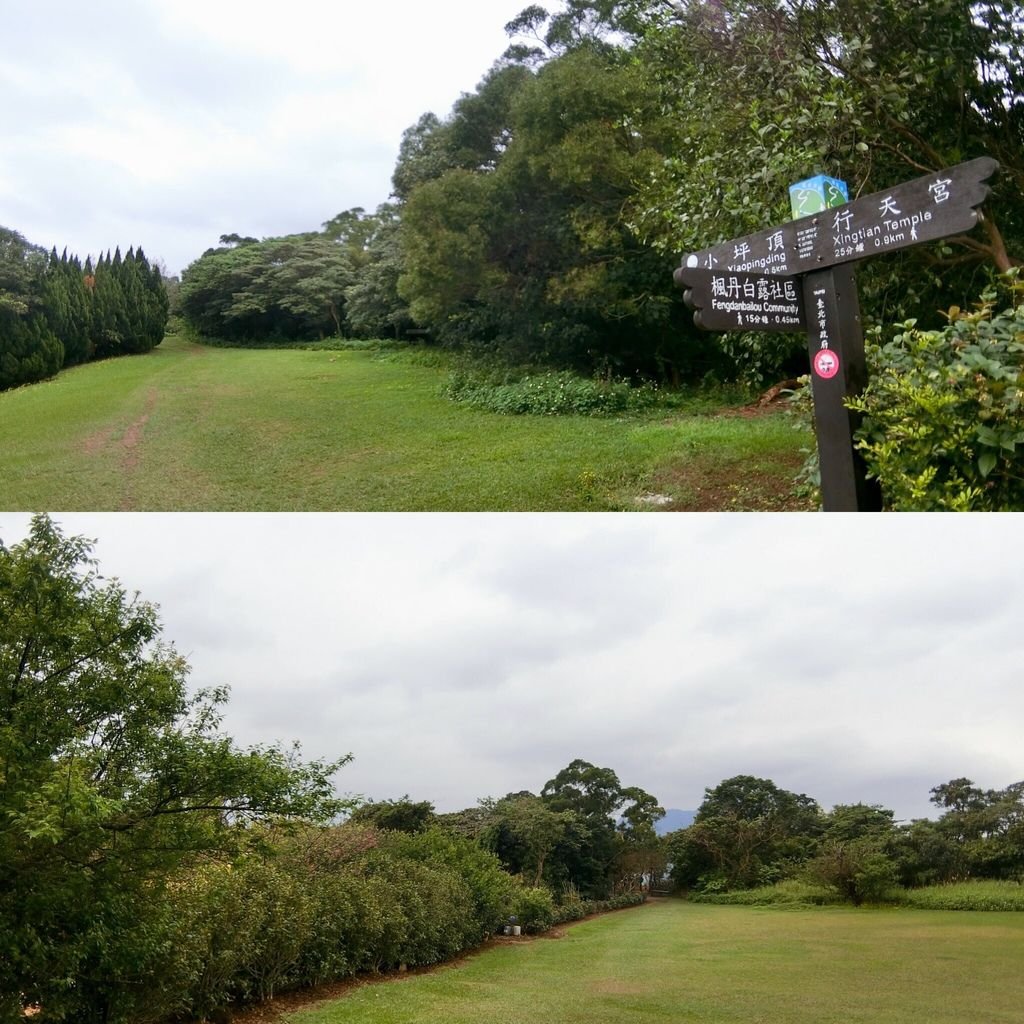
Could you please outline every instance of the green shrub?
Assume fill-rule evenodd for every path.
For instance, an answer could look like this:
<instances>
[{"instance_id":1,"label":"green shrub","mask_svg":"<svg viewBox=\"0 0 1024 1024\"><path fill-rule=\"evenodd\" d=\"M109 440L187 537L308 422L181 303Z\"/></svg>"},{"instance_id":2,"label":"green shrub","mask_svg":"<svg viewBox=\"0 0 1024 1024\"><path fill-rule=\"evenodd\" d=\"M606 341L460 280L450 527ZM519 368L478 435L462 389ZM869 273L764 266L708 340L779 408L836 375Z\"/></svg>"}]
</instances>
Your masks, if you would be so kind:
<instances>
[{"instance_id":1,"label":"green shrub","mask_svg":"<svg viewBox=\"0 0 1024 1024\"><path fill-rule=\"evenodd\" d=\"M690 894L689 899L694 902L724 905L755 906L787 906L830 905L842 903L844 898L833 887L795 880L784 880L773 885L743 890L724 891L706 888Z\"/></svg>"},{"instance_id":2,"label":"green shrub","mask_svg":"<svg viewBox=\"0 0 1024 1024\"><path fill-rule=\"evenodd\" d=\"M449 398L476 408L507 415L611 415L648 409L657 402L659 391L651 385L634 387L628 381L588 379L567 371L544 371L526 374L516 379L494 379L494 375L471 370L460 370L452 373L442 393Z\"/></svg>"},{"instance_id":3,"label":"green shrub","mask_svg":"<svg viewBox=\"0 0 1024 1024\"><path fill-rule=\"evenodd\" d=\"M856 437L871 475L880 481L886 506L898 510L1024 510L1024 475L1017 446L1024 441L1024 305L994 312L994 293L986 293L975 313L950 309L948 326L939 331L919 331L911 319L888 345L869 347L870 380L863 394L849 405L864 416Z\"/></svg>"},{"instance_id":4,"label":"green shrub","mask_svg":"<svg viewBox=\"0 0 1024 1024\"><path fill-rule=\"evenodd\" d=\"M565 882L558 896L555 911L555 923L562 923L581 919L591 912L591 903L583 899L577 886L571 882Z\"/></svg>"},{"instance_id":5,"label":"green shrub","mask_svg":"<svg viewBox=\"0 0 1024 1024\"><path fill-rule=\"evenodd\" d=\"M965 911L1024 911L1024 885L1010 881L973 881L933 886L917 889L900 890L896 898L900 905L921 909Z\"/></svg>"},{"instance_id":6,"label":"green shrub","mask_svg":"<svg viewBox=\"0 0 1024 1024\"><path fill-rule=\"evenodd\" d=\"M234 995L242 1001L262 1001L273 997L275 992L305 981L296 969L313 933L313 922L321 909L306 884L307 879L289 872L276 862L254 859L243 866L236 874L240 890L239 896L255 923L255 931L234 983Z\"/></svg>"},{"instance_id":7,"label":"green shrub","mask_svg":"<svg viewBox=\"0 0 1024 1024\"><path fill-rule=\"evenodd\" d=\"M295 975L306 984L315 985L352 975L370 960L368 950L371 934L366 925L367 910L364 891L366 887L364 880L346 873L335 871L312 874L306 882L309 895L317 909L303 949L295 965Z\"/></svg>"},{"instance_id":8,"label":"green shrub","mask_svg":"<svg viewBox=\"0 0 1024 1024\"><path fill-rule=\"evenodd\" d=\"M855 904L887 902L898 883L899 867L886 853L883 841L867 836L843 842L831 840L824 843L818 853L804 868L809 882L833 888L845 899Z\"/></svg>"},{"instance_id":9,"label":"green shrub","mask_svg":"<svg viewBox=\"0 0 1024 1024\"><path fill-rule=\"evenodd\" d=\"M435 866L442 866L456 873L467 886L471 895L471 909L475 925L471 941L478 942L496 931L509 916L516 894L516 882L502 867L497 856L476 843L435 826L419 834L393 834L384 839L385 847L404 857Z\"/></svg>"},{"instance_id":10,"label":"green shrub","mask_svg":"<svg viewBox=\"0 0 1024 1024\"><path fill-rule=\"evenodd\" d=\"M173 904L178 924L173 944L172 972L184 980L182 1003L187 1014L202 1019L234 999L243 966L251 957L257 942L259 914L242 899L245 882L243 874L226 864L208 863L187 872L173 889Z\"/></svg>"},{"instance_id":11,"label":"green shrub","mask_svg":"<svg viewBox=\"0 0 1024 1024\"><path fill-rule=\"evenodd\" d=\"M469 887L455 871L442 865L428 865L381 850L373 853L368 860L370 879L378 887L375 901L387 924L374 966L380 969L436 963L469 948L478 940L479 926L474 916L473 898Z\"/></svg>"},{"instance_id":12,"label":"green shrub","mask_svg":"<svg viewBox=\"0 0 1024 1024\"><path fill-rule=\"evenodd\" d=\"M391 352L412 350L411 343L400 339L373 339L328 337L315 341L282 337L250 337L228 338L203 335L188 325L182 325L177 332L195 344L216 348L270 350L341 351L372 352Z\"/></svg>"},{"instance_id":13,"label":"green shrub","mask_svg":"<svg viewBox=\"0 0 1024 1024\"><path fill-rule=\"evenodd\" d=\"M550 891L542 887L524 887L517 894L514 906L514 915L525 933L538 933L548 930L555 922L555 909L554 900Z\"/></svg>"}]
</instances>

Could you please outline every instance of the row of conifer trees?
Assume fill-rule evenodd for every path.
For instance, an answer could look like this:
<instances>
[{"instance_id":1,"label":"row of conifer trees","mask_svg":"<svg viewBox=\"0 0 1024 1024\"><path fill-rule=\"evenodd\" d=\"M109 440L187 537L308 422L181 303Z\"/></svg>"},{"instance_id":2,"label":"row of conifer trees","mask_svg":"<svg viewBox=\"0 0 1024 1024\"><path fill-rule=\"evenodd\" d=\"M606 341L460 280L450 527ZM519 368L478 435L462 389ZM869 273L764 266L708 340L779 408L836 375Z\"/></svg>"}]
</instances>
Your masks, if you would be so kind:
<instances>
[{"instance_id":1,"label":"row of conifer trees","mask_svg":"<svg viewBox=\"0 0 1024 1024\"><path fill-rule=\"evenodd\" d=\"M163 339L168 316L168 298L159 266L151 265L140 247L101 256L94 266L90 256L83 262L65 250L59 257L55 248L49 253L27 244L23 247L9 246L3 255L21 265L6 266L9 288L0 280L0 390L50 377L63 368L95 359L150 351Z\"/></svg>"}]
</instances>

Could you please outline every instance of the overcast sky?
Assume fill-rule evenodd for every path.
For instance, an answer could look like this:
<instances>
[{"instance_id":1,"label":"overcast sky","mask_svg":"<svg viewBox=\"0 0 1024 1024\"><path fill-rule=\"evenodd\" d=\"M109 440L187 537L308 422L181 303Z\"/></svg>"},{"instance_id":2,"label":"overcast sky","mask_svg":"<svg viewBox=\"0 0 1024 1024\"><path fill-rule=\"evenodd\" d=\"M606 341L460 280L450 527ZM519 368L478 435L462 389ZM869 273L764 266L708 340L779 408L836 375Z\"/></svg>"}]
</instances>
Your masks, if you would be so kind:
<instances>
[{"instance_id":1,"label":"overcast sky","mask_svg":"<svg viewBox=\"0 0 1024 1024\"><path fill-rule=\"evenodd\" d=\"M471 92L509 42L502 27L527 5L527 0L392 0L388 3L255 0L13 0L2 5L0 59L0 224L18 231L36 244L85 254L138 244L175 274L228 232L263 237L316 229L340 211L359 205L370 211L387 199L402 132L428 110L444 117L461 92Z\"/></svg>"},{"instance_id":2,"label":"overcast sky","mask_svg":"<svg viewBox=\"0 0 1024 1024\"><path fill-rule=\"evenodd\" d=\"M176 515L57 514L66 532L96 538L101 570L160 606L166 636L190 660L193 686L231 685L225 728L241 744L299 740L307 757L356 756L337 778L340 791L380 799L409 795L450 811L525 788L535 792L575 757L616 770L623 785L640 785L669 807L696 809L706 788L736 774L757 774L825 805L863 801L892 807L900 818L930 816L929 788L961 775L991 789L1024 779L1021 728L1024 721L1024 586L1020 571L1021 517L693 515ZM0 513L0 538L8 547L25 535L28 516Z\"/></svg>"}]
</instances>

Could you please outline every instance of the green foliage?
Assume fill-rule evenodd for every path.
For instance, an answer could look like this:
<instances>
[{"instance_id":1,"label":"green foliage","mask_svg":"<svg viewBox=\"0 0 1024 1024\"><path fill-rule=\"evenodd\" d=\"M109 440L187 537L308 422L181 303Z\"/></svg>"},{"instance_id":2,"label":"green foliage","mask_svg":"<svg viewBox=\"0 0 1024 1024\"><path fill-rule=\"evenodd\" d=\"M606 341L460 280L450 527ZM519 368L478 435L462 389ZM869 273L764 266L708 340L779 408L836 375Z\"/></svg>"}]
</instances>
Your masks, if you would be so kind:
<instances>
[{"instance_id":1,"label":"green foliage","mask_svg":"<svg viewBox=\"0 0 1024 1024\"><path fill-rule=\"evenodd\" d=\"M740 890L729 890L712 885L690 893L689 900L698 903L740 906L817 906L834 905L843 902L843 897L832 887L795 879L788 879L769 885Z\"/></svg>"},{"instance_id":2,"label":"green foliage","mask_svg":"<svg viewBox=\"0 0 1024 1024\"><path fill-rule=\"evenodd\" d=\"M550 929L555 922L556 911L553 896L546 887L522 887L517 894L514 904L514 916L525 933L539 933Z\"/></svg>"},{"instance_id":3,"label":"green foliage","mask_svg":"<svg viewBox=\"0 0 1024 1024\"><path fill-rule=\"evenodd\" d=\"M951 308L947 327L934 331L919 330L911 320L889 342L870 351L870 383L850 407L864 416L857 438L871 474L879 479L887 507L897 510L1012 510L1024 508L1024 484L1018 446L1024 442L1024 305L995 312L993 294L988 293L974 313Z\"/></svg>"},{"instance_id":4,"label":"green foliage","mask_svg":"<svg viewBox=\"0 0 1024 1024\"><path fill-rule=\"evenodd\" d=\"M626 223L625 210L636 184L661 160L664 129L656 96L646 81L644 67L611 46L597 46L587 32L575 39L572 32L557 44L558 53L535 73L516 63L497 65L473 94L462 98L448 121L422 119L408 135L395 180L401 180L403 268L398 290L409 302L412 316L445 345L478 347L514 362L530 362L631 376L645 374L673 380L698 377L723 364L711 342L694 331L671 280L671 262L640 241Z\"/></svg>"},{"instance_id":5,"label":"green foliage","mask_svg":"<svg viewBox=\"0 0 1024 1024\"><path fill-rule=\"evenodd\" d=\"M958 3L930 0L909 5L898 0L809 0L788 5L767 0L723 0L713 5L694 4L681 11L668 5L647 8L637 54L651 66L679 123L678 149L642 190L637 206L650 233L679 251L693 250L788 218L787 185L812 173L827 173L850 181L852 194L871 192L920 173L922 168L939 169L982 154L998 157L1006 175L996 186L984 237L954 240L952 249L920 247L901 261L869 269L876 310L903 308L909 293L956 296L970 278L960 270L984 261L1006 270L1008 255L1024 243L1020 181L1024 168L1021 59L1024 24L1012 2ZM936 281L938 267L947 281Z\"/></svg>"},{"instance_id":6,"label":"green foliage","mask_svg":"<svg viewBox=\"0 0 1024 1024\"><path fill-rule=\"evenodd\" d=\"M584 823L576 813L570 810L557 810L550 807L540 798L528 793L511 794L496 802L486 805L488 812L487 824L480 837L482 842L496 853L508 871L524 876L533 887L541 885L547 860L559 846L563 852L578 848L583 840Z\"/></svg>"},{"instance_id":7,"label":"green foliage","mask_svg":"<svg viewBox=\"0 0 1024 1024\"><path fill-rule=\"evenodd\" d=\"M980 266L1005 270L1024 255L1024 67L1024 25L1018 4L1006 0L984 3L888 0L808 0L785 5L773 0L722 0L713 4L630 4L640 20L633 52L659 87L665 110L672 112L674 139L665 160L637 185L631 221L642 239L674 256L789 220L788 185L822 172L849 181L851 196L863 195L979 155L996 156L1003 168L985 208L985 229L862 264L858 289L865 320L877 323L916 316L923 327L938 327L937 309L968 302ZM759 383L797 375L807 364L792 335L725 335L722 342L744 375Z\"/></svg>"},{"instance_id":8,"label":"green foliage","mask_svg":"<svg viewBox=\"0 0 1024 1024\"><path fill-rule=\"evenodd\" d=\"M323 232L310 232L261 240L222 236L222 246L208 250L184 271L179 292L180 312L190 327L205 338L224 340L246 346L257 346L265 342L298 341L380 332L397 335L410 323L407 309L397 294L399 221L395 208L385 203L372 215L359 208L344 211L323 224Z\"/></svg>"},{"instance_id":9,"label":"green foliage","mask_svg":"<svg viewBox=\"0 0 1024 1024\"><path fill-rule=\"evenodd\" d=\"M353 823L373 825L380 829L412 833L421 832L429 826L434 817L434 806L428 801L413 802L406 795L396 800L389 800L365 803L352 812L350 819Z\"/></svg>"},{"instance_id":10,"label":"green foliage","mask_svg":"<svg viewBox=\"0 0 1024 1024\"><path fill-rule=\"evenodd\" d=\"M94 270L88 259L84 268L77 257L45 251L28 243L19 233L0 227L0 390L54 376L63 366L77 364L92 358L151 351L162 340L168 316L168 296L158 268L151 267L141 249L102 257Z\"/></svg>"},{"instance_id":11,"label":"green foliage","mask_svg":"<svg viewBox=\"0 0 1024 1024\"><path fill-rule=\"evenodd\" d=\"M413 325L407 305L398 294L398 281L402 270L400 217L396 207L385 204L379 207L372 221L373 231L366 240L362 263L357 268L354 281L345 291L347 326L354 334L365 337L392 335L396 338Z\"/></svg>"},{"instance_id":12,"label":"green foliage","mask_svg":"<svg viewBox=\"0 0 1024 1024\"><path fill-rule=\"evenodd\" d=\"M313 232L242 245L209 250L183 272L179 297L181 313L188 323L202 335L235 339L293 338L307 339L342 333L345 291L354 281L354 257L351 251L335 239Z\"/></svg>"},{"instance_id":13,"label":"green foliage","mask_svg":"<svg viewBox=\"0 0 1024 1024\"><path fill-rule=\"evenodd\" d=\"M64 348L42 315L42 283L46 260L46 252L31 244L17 232L0 226L0 390L46 378L56 373L64 362Z\"/></svg>"},{"instance_id":14,"label":"green foliage","mask_svg":"<svg viewBox=\"0 0 1024 1024\"><path fill-rule=\"evenodd\" d=\"M226 699L223 691L188 696L186 662L161 639L155 608L99 576L83 538L65 538L47 517L35 517L28 538L10 549L0 546L0 703L0 990L19 992L28 1003L41 1003L53 1019L125 1018L107 1003L120 985L130 986L138 964L159 958L165 920L145 913L157 903L168 875L200 855L227 854L237 847L243 824L269 817L324 817L339 810L328 778L347 758L331 764L300 764L295 753L271 747L240 751L219 730L219 706Z\"/></svg>"},{"instance_id":15,"label":"green foliage","mask_svg":"<svg viewBox=\"0 0 1024 1024\"><path fill-rule=\"evenodd\" d=\"M971 911L1024 911L1024 885L1012 882L980 881L946 884L907 889L892 884L885 871L883 882L872 894L857 902L897 905L922 910ZM743 890L728 891L709 889L691 893L688 900L695 903L740 906L835 906L851 900L837 887L829 883L807 879L788 879L772 885Z\"/></svg>"},{"instance_id":16,"label":"green foliage","mask_svg":"<svg viewBox=\"0 0 1024 1024\"><path fill-rule=\"evenodd\" d=\"M31 383L55 375L64 363L64 346L50 329L42 316L20 316L8 309L0 309L0 389Z\"/></svg>"},{"instance_id":17,"label":"green foliage","mask_svg":"<svg viewBox=\"0 0 1024 1024\"><path fill-rule=\"evenodd\" d=\"M494 382L494 375L461 370L452 373L444 389L444 394L453 400L476 408L508 415L612 415L649 409L658 401L658 389L650 385L639 387L631 385L629 381L585 378L569 371L542 371L507 380L509 373L499 374L500 382Z\"/></svg>"},{"instance_id":18,"label":"green foliage","mask_svg":"<svg viewBox=\"0 0 1024 1024\"><path fill-rule=\"evenodd\" d=\"M964 911L1024 911L1024 885L1018 882L977 880L969 882L954 883L900 891L895 897L900 905L918 909Z\"/></svg>"},{"instance_id":19,"label":"green foliage","mask_svg":"<svg viewBox=\"0 0 1024 1024\"><path fill-rule=\"evenodd\" d=\"M374 853L368 861L369 880L378 888L379 901L385 920L381 944L374 952L376 969L392 969L402 966L420 966L440 962L471 946L480 928L473 916L473 898L468 886L457 873L440 866Z\"/></svg>"},{"instance_id":20,"label":"green foliage","mask_svg":"<svg viewBox=\"0 0 1024 1024\"><path fill-rule=\"evenodd\" d=\"M475 842L437 827L415 835L390 836L384 843L385 848L394 850L399 856L435 866L442 866L456 873L466 885L471 895L474 924L469 942L478 942L495 931L508 915L516 895L517 885L510 875L503 870L498 857Z\"/></svg>"},{"instance_id":21,"label":"green foliage","mask_svg":"<svg viewBox=\"0 0 1024 1024\"><path fill-rule=\"evenodd\" d=\"M612 816L627 800L617 775L612 769L599 767L577 757L546 783L539 794L547 806L558 812L573 812L580 827L559 843L548 863L548 881L557 885L567 882L573 883L587 899L603 899L610 895L614 886L620 843Z\"/></svg>"},{"instance_id":22,"label":"green foliage","mask_svg":"<svg viewBox=\"0 0 1024 1024\"><path fill-rule=\"evenodd\" d=\"M691 826L673 834L669 843L675 884L682 888L745 888L776 881L812 855L823 826L820 808L812 798L781 789L769 780L737 775L708 790Z\"/></svg>"},{"instance_id":23,"label":"green foliage","mask_svg":"<svg viewBox=\"0 0 1024 1024\"><path fill-rule=\"evenodd\" d=\"M932 802L945 811L934 827L947 851L944 880L963 879L972 877L1011 878L1020 881L1024 876L1024 783L1015 783L1001 790L980 790L969 779L959 778L932 789Z\"/></svg>"},{"instance_id":24,"label":"green foliage","mask_svg":"<svg viewBox=\"0 0 1024 1024\"><path fill-rule=\"evenodd\" d=\"M825 886L833 888L856 906L866 902L875 903L885 900L898 883L898 867L887 854L880 840L865 837L841 841L833 839L824 841L816 856L805 867L806 876Z\"/></svg>"}]
</instances>

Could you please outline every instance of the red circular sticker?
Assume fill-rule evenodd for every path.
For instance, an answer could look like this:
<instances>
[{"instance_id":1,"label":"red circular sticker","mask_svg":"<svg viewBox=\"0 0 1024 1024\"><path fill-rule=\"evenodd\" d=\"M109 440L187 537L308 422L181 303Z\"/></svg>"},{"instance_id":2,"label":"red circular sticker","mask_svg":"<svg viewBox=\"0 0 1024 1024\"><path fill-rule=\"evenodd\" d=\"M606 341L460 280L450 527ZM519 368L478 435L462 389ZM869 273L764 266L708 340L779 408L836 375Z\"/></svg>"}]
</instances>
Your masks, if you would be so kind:
<instances>
[{"instance_id":1,"label":"red circular sticker","mask_svg":"<svg viewBox=\"0 0 1024 1024\"><path fill-rule=\"evenodd\" d=\"M821 349L813 356L813 367L818 376L824 379L830 379L838 373L839 369L839 359L837 354L831 349Z\"/></svg>"}]
</instances>

